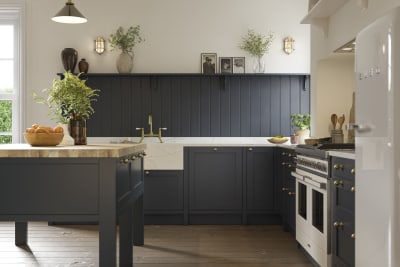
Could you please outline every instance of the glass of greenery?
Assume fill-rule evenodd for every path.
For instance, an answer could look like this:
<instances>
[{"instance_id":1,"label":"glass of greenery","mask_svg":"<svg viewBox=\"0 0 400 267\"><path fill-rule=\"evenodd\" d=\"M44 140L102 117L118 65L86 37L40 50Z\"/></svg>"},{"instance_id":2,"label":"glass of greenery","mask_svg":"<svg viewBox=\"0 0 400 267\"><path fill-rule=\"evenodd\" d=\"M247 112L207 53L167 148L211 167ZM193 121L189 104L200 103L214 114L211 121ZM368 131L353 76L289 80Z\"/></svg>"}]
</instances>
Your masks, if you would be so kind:
<instances>
[{"instance_id":1,"label":"glass of greenery","mask_svg":"<svg viewBox=\"0 0 400 267\"><path fill-rule=\"evenodd\" d=\"M254 72L259 72L263 73L265 70L264 61L263 63L262 57L269 52L269 49L274 39L274 34L270 31L267 36L262 34L258 33L251 29L247 31L247 35L242 38L242 43L239 47L253 56L257 59L256 63L253 68Z\"/></svg>"}]
</instances>

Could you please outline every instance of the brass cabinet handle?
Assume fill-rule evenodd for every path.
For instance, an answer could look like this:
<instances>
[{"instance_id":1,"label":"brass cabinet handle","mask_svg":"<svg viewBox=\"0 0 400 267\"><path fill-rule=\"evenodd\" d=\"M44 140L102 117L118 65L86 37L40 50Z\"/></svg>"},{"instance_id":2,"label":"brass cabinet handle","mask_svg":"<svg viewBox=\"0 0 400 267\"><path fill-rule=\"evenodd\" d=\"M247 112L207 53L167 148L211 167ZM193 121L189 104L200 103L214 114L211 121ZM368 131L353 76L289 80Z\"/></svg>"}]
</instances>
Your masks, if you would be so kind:
<instances>
[{"instance_id":1,"label":"brass cabinet handle","mask_svg":"<svg viewBox=\"0 0 400 267\"><path fill-rule=\"evenodd\" d=\"M355 190L355 187L353 187L355 186L351 187L351 192L353 192L354 194Z\"/></svg>"},{"instance_id":2,"label":"brass cabinet handle","mask_svg":"<svg viewBox=\"0 0 400 267\"><path fill-rule=\"evenodd\" d=\"M355 239L355 233L353 233L352 235L351 233L351 238L354 239Z\"/></svg>"},{"instance_id":3,"label":"brass cabinet handle","mask_svg":"<svg viewBox=\"0 0 400 267\"><path fill-rule=\"evenodd\" d=\"M355 175L353 174L355 174L355 169L353 167L351 170L351 174Z\"/></svg>"},{"instance_id":4,"label":"brass cabinet handle","mask_svg":"<svg viewBox=\"0 0 400 267\"><path fill-rule=\"evenodd\" d=\"M297 193L293 192L288 192L289 197L290 196L293 196Z\"/></svg>"},{"instance_id":5,"label":"brass cabinet handle","mask_svg":"<svg viewBox=\"0 0 400 267\"><path fill-rule=\"evenodd\" d=\"M342 222L335 221L333 224L334 227L338 228L339 227L343 227L344 225L344 223Z\"/></svg>"},{"instance_id":6,"label":"brass cabinet handle","mask_svg":"<svg viewBox=\"0 0 400 267\"><path fill-rule=\"evenodd\" d=\"M343 185L343 181L339 180L335 180L334 183L334 185L338 186Z\"/></svg>"},{"instance_id":7,"label":"brass cabinet handle","mask_svg":"<svg viewBox=\"0 0 400 267\"><path fill-rule=\"evenodd\" d=\"M282 187L282 189L280 190L284 191L288 191L290 189L288 188Z\"/></svg>"},{"instance_id":8,"label":"brass cabinet handle","mask_svg":"<svg viewBox=\"0 0 400 267\"><path fill-rule=\"evenodd\" d=\"M339 164L334 164L334 166L333 166L335 170L338 170L343 169L343 165Z\"/></svg>"},{"instance_id":9,"label":"brass cabinet handle","mask_svg":"<svg viewBox=\"0 0 400 267\"><path fill-rule=\"evenodd\" d=\"M129 163L129 159L127 158L123 158L125 159L121 159L120 162L120 163L125 164Z\"/></svg>"}]
</instances>

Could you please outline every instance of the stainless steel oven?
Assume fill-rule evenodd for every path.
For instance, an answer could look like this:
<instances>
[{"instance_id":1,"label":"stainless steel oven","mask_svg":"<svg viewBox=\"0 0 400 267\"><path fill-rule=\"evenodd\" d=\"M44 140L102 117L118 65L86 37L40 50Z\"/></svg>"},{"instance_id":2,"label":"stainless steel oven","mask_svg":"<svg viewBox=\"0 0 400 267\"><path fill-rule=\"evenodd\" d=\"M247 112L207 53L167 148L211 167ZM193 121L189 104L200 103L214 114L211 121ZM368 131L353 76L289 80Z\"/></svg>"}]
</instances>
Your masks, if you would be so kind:
<instances>
[{"instance_id":1,"label":"stainless steel oven","mask_svg":"<svg viewBox=\"0 0 400 267\"><path fill-rule=\"evenodd\" d=\"M330 234L329 223L330 219L329 186L328 178L329 162L327 156L319 158L314 156L309 156L298 153L296 168L292 173L296 180L296 239L306 252L322 267L328 266L330 250Z\"/></svg>"}]
</instances>

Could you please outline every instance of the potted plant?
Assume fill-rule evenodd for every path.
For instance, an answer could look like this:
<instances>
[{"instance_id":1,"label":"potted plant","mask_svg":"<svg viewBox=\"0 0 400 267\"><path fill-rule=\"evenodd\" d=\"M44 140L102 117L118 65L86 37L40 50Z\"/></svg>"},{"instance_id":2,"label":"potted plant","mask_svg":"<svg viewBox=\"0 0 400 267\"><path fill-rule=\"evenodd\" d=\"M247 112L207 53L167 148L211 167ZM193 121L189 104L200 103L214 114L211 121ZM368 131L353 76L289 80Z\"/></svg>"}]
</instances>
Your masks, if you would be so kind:
<instances>
[{"instance_id":1,"label":"potted plant","mask_svg":"<svg viewBox=\"0 0 400 267\"><path fill-rule=\"evenodd\" d=\"M270 31L267 36L262 34L258 33L251 29L247 31L247 35L242 38L242 43L240 46L240 48L247 52L254 57L255 57L256 61L253 67L253 71L263 73L265 70L265 66L262 57L269 52L269 49L274 39L274 34Z\"/></svg>"},{"instance_id":2,"label":"potted plant","mask_svg":"<svg viewBox=\"0 0 400 267\"><path fill-rule=\"evenodd\" d=\"M79 145L87 144L86 137L86 120L95 112L91 104L98 96L99 90L90 88L86 84L86 80L82 80L80 77L81 74L75 75L68 71L63 74L63 79L54 79L51 87L42 90L43 93L47 93L47 98L42 97L34 93L34 98L38 103L47 104L51 118L62 124L69 124L70 132L71 136L74 138L74 144Z\"/></svg>"},{"instance_id":3,"label":"potted plant","mask_svg":"<svg viewBox=\"0 0 400 267\"><path fill-rule=\"evenodd\" d=\"M113 50L114 49L118 49L122 51L118 58L116 63L118 72L121 73L131 73L133 66L133 49L136 44L140 43L145 40L145 39L140 36L140 25L133 27L129 27L125 33L123 28L119 27L114 34L111 34L108 40Z\"/></svg>"},{"instance_id":4,"label":"potted plant","mask_svg":"<svg viewBox=\"0 0 400 267\"><path fill-rule=\"evenodd\" d=\"M306 142L304 140L310 137L310 132L311 118L310 114L301 114L295 113L297 114L291 114L290 118L292 122L292 126L297 128L297 130L295 130L295 135L298 136L298 143L303 144Z\"/></svg>"}]
</instances>

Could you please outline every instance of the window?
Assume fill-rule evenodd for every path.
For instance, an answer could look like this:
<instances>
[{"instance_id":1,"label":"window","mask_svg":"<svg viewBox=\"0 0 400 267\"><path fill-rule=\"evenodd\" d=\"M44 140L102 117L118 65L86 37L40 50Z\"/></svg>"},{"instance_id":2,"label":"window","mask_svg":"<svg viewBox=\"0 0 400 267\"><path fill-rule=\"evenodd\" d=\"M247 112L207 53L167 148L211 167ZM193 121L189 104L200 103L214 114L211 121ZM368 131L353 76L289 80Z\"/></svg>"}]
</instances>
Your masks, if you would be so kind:
<instances>
[{"instance_id":1,"label":"window","mask_svg":"<svg viewBox=\"0 0 400 267\"><path fill-rule=\"evenodd\" d=\"M23 85L23 67L22 56L23 30L24 0L16 1L14 0L12 4L5 3L4 0L0 0L0 34L1 38L0 45L0 130L0 143L17 143L21 141L20 138L21 126L23 122L22 109L21 105L23 97L22 91Z\"/></svg>"}]
</instances>

